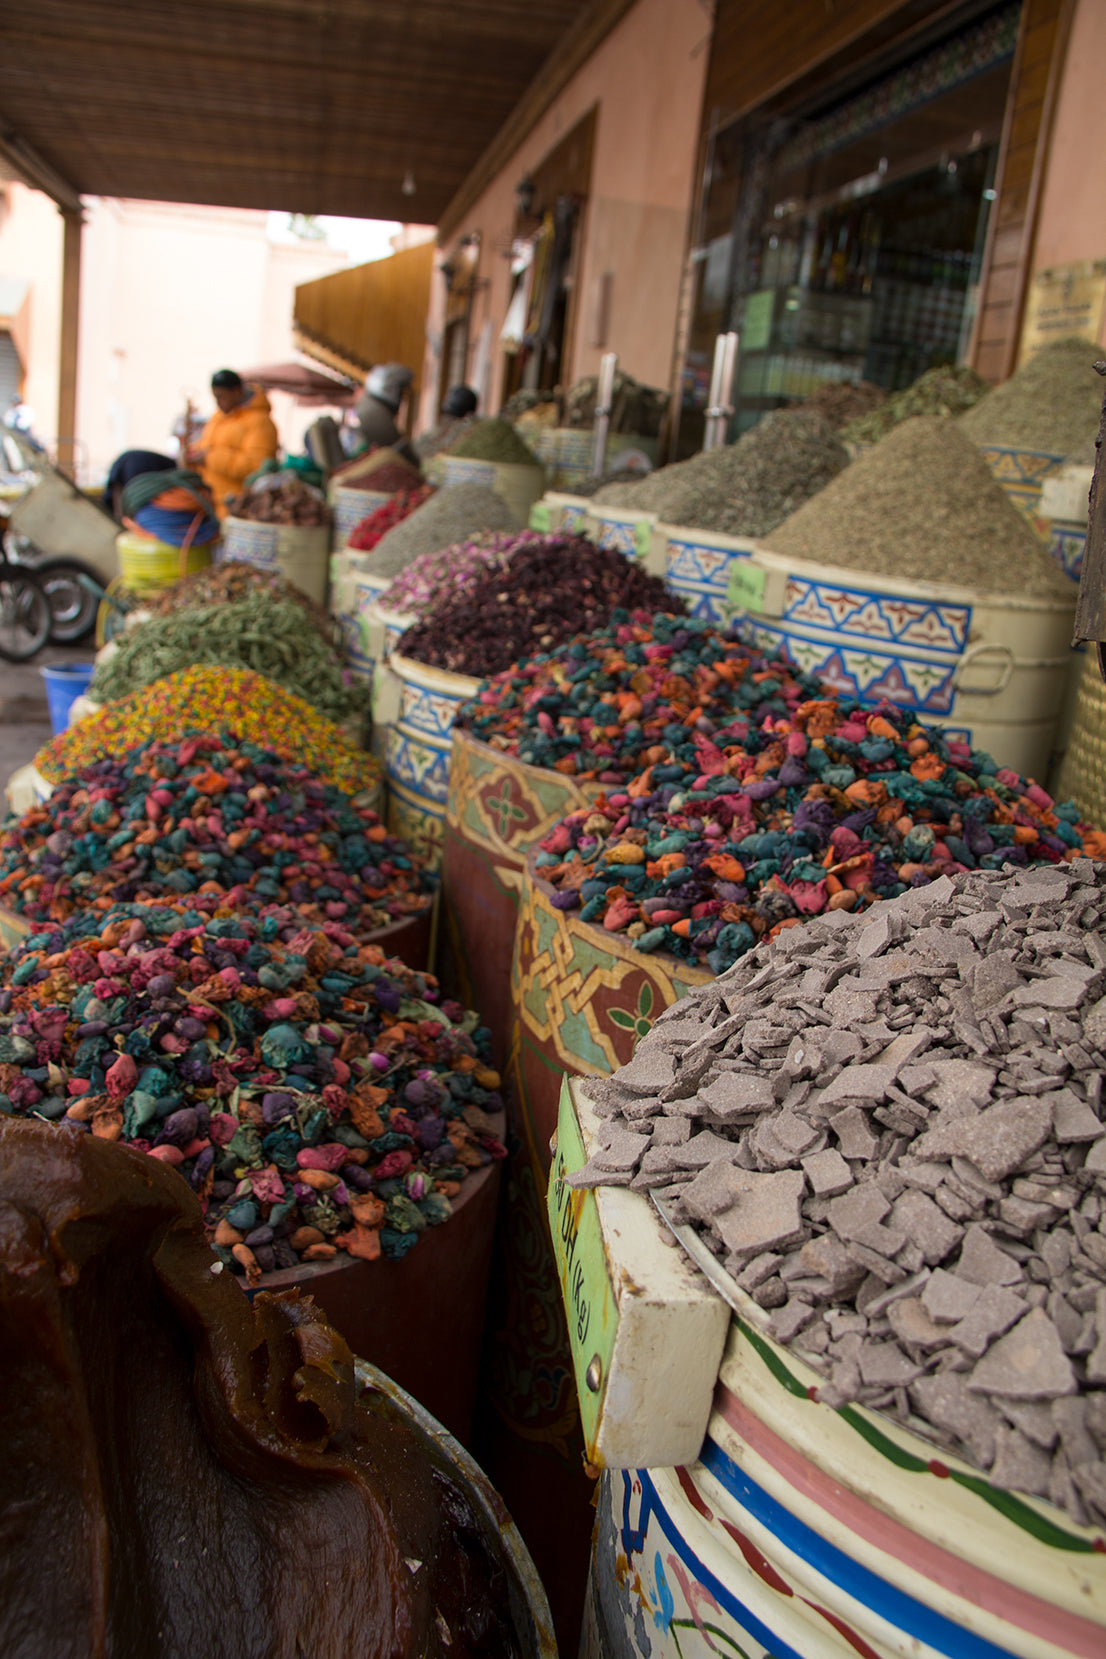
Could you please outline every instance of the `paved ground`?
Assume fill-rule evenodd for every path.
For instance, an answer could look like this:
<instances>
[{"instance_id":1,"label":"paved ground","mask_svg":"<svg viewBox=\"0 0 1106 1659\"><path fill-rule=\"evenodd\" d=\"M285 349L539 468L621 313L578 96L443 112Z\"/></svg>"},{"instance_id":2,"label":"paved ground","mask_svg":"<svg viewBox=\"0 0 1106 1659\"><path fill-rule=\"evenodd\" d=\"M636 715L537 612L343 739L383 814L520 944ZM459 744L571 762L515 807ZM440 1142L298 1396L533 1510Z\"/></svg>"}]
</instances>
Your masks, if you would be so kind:
<instances>
[{"instance_id":1,"label":"paved ground","mask_svg":"<svg viewBox=\"0 0 1106 1659\"><path fill-rule=\"evenodd\" d=\"M32 662L18 665L0 661L0 789L17 768L31 761L38 750L51 736L44 681L40 671L42 667L61 663L90 661L95 648L91 639L84 644L72 647L46 646Z\"/></svg>"}]
</instances>

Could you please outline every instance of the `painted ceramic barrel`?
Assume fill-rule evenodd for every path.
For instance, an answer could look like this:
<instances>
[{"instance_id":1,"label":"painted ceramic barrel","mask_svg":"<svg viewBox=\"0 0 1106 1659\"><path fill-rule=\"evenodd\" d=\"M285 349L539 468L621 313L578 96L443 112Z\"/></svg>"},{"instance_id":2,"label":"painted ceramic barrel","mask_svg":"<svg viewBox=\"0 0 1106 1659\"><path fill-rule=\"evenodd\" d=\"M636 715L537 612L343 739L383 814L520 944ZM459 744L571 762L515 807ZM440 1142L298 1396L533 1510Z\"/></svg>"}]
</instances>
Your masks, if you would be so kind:
<instances>
[{"instance_id":1,"label":"painted ceramic barrel","mask_svg":"<svg viewBox=\"0 0 1106 1659\"><path fill-rule=\"evenodd\" d=\"M510 1036L511 960L526 855L560 818L597 798L603 785L580 783L559 772L532 766L476 740L470 733L454 729L443 837L442 877L447 939L456 993L465 1006L476 1008L491 1032L495 1062L505 1065Z\"/></svg>"},{"instance_id":2,"label":"painted ceramic barrel","mask_svg":"<svg viewBox=\"0 0 1106 1659\"><path fill-rule=\"evenodd\" d=\"M387 729L388 826L436 869L440 863L443 829L448 791L453 722L459 705L473 696L480 682L472 678L443 671L393 653L387 664L398 682L399 704L395 720Z\"/></svg>"},{"instance_id":3,"label":"painted ceramic barrel","mask_svg":"<svg viewBox=\"0 0 1106 1659\"><path fill-rule=\"evenodd\" d=\"M657 527L657 536L663 538L666 586L686 600L692 615L723 624L729 619L737 601L735 573L754 568L752 561L756 545L751 539L728 536L720 533L662 524Z\"/></svg>"},{"instance_id":4,"label":"painted ceramic barrel","mask_svg":"<svg viewBox=\"0 0 1106 1659\"><path fill-rule=\"evenodd\" d=\"M527 525L533 504L542 496L545 486L545 470L539 465L494 462L447 455L441 458L441 488L448 488L461 483L476 483L490 489L504 501L521 525Z\"/></svg>"},{"instance_id":5,"label":"painted ceramic barrel","mask_svg":"<svg viewBox=\"0 0 1106 1659\"><path fill-rule=\"evenodd\" d=\"M1000 445L980 444L979 448L995 478L1013 503L1030 519L1035 516L1045 478L1064 464L1065 457L1059 454Z\"/></svg>"},{"instance_id":6,"label":"painted ceramic barrel","mask_svg":"<svg viewBox=\"0 0 1106 1659\"><path fill-rule=\"evenodd\" d=\"M337 550L344 548L357 525L392 498L387 492L353 488L348 486L331 486L330 499L332 518L332 546Z\"/></svg>"},{"instance_id":7,"label":"painted ceramic barrel","mask_svg":"<svg viewBox=\"0 0 1106 1659\"><path fill-rule=\"evenodd\" d=\"M940 1655L950 1659L1098 1659L1106 1650L1106 1539L1045 1502L993 1487L982 1474L887 1418L857 1405L837 1411L816 1401L821 1376L767 1336L761 1311L745 1297L747 1311L733 1318L704 1445L695 1464L683 1468L610 1472L601 1483L582 1657L590 1659L685 1659L689 1650L789 1659L894 1659Z\"/></svg>"},{"instance_id":8,"label":"painted ceramic barrel","mask_svg":"<svg viewBox=\"0 0 1106 1659\"><path fill-rule=\"evenodd\" d=\"M520 1659L557 1659L558 1650L548 1602L538 1575L517 1527L484 1472L450 1434L422 1405L376 1366L357 1359L355 1369L360 1399L382 1415L396 1418L415 1433L433 1460L463 1493L475 1518L486 1549L502 1568L504 1594Z\"/></svg>"},{"instance_id":9,"label":"painted ceramic barrel","mask_svg":"<svg viewBox=\"0 0 1106 1659\"><path fill-rule=\"evenodd\" d=\"M885 698L1030 777L1047 778L1055 729L1070 673L1070 642L1075 599L1040 599L987 593L979 589L850 571L775 553L759 544L753 561L764 577L742 622L742 631L757 644L782 650L802 669L822 679L840 694L873 703Z\"/></svg>"},{"instance_id":10,"label":"painted ceramic barrel","mask_svg":"<svg viewBox=\"0 0 1106 1659\"><path fill-rule=\"evenodd\" d=\"M419 1401L464 1442L470 1442L477 1399L480 1352L500 1179L500 1163L490 1163L472 1173L452 1200L453 1214L442 1224L424 1229L416 1246L400 1260L352 1258L342 1252L332 1261L304 1264L262 1275L255 1289L277 1291L296 1286L311 1295L356 1353L367 1355Z\"/></svg>"},{"instance_id":11,"label":"painted ceramic barrel","mask_svg":"<svg viewBox=\"0 0 1106 1659\"><path fill-rule=\"evenodd\" d=\"M546 1583L564 1651L575 1650L583 1607L594 1488L582 1472L583 1443L568 1334L548 1227L545 1197L562 1074L607 1074L626 1062L655 1017L690 989L714 976L671 957L636 952L629 941L555 908L550 887L535 876L532 851L523 876L512 969L512 1044L508 1075L514 1114L513 1151L506 1170L506 1198L497 1235L488 1330L485 1400L491 1428L487 1436L486 1466L512 1509Z\"/></svg>"},{"instance_id":12,"label":"painted ceramic barrel","mask_svg":"<svg viewBox=\"0 0 1106 1659\"><path fill-rule=\"evenodd\" d=\"M651 575L664 575L664 541L656 536L657 517L654 513L594 503L589 508L586 532L598 545L637 559Z\"/></svg>"}]
</instances>

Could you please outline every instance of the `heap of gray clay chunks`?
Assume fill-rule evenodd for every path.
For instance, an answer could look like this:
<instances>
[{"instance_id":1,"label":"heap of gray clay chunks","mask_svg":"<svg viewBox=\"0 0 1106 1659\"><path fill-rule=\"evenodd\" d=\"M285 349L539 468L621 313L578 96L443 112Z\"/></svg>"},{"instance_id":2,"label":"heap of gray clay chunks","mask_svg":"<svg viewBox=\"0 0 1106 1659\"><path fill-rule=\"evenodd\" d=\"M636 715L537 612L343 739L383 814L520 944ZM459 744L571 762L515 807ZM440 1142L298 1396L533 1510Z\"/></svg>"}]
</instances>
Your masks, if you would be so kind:
<instances>
[{"instance_id":1,"label":"heap of gray clay chunks","mask_svg":"<svg viewBox=\"0 0 1106 1659\"><path fill-rule=\"evenodd\" d=\"M587 1085L601 1116L600 1147L573 1184L659 1189L770 1318L770 1331L826 1376L819 1399L881 1409L985 1471L993 1485L1050 1499L1082 1524L1106 1525L1106 1121L1101 1094L1106 1052L1106 866L1081 857L1070 864L945 877L858 916L837 910L794 928L668 1010L615 1077Z\"/></svg>"}]
</instances>

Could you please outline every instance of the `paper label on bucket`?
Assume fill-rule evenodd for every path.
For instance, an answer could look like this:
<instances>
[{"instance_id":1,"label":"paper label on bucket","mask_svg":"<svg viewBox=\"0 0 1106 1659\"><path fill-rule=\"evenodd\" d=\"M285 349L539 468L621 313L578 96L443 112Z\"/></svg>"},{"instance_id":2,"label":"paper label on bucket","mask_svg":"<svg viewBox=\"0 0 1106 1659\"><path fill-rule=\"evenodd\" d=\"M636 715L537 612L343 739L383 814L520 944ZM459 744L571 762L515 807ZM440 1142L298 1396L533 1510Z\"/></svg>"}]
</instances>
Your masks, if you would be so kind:
<instances>
[{"instance_id":1,"label":"paper label on bucket","mask_svg":"<svg viewBox=\"0 0 1106 1659\"><path fill-rule=\"evenodd\" d=\"M547 1199L557 1268L567 1318L585 1443L589 1458L593 1458L618 1322L617 1304L610 1282L597 1204L591 1189L571 1189L564 1178L584 1166L587 1158L566 1080L562 1084L556 1148L551 1167Z\"/></svg>"},{"instance_id":2,"label":"paper label on bucket","mask_svg":"<svg viewBox=\"0 0 1106 1659\"><path fill-rule=\"evenodd\" d=\"M634 539L635 555L639 561L644 562L648 557L651 550L652 540L652 525L647 521L639 521L634 528Z\"/></svg>"},{"instance_id":3,"label":"paper label on bucket","mask_svg":"<svg viewBox=\"0 0 1106 1659\"><path fill-rule=\"evenodd\" d=\"M531 506L529 518L529 527L533 530L540 533L549 533L551 529L552 518L550 505L543 501L537 501Z\"/></svg>"},{"instance_id":4,"label":"paper label on bucket","mask_svg":"<svg viewBox=\"0 0 1106 1659\"><path fill-rule=\"evenodd\" d=\"M763 612L767 571L748 557L736 557L731 564L727 590L727 604L731 611L743 610L758 613Z\"/></svg>"}]
</instances>

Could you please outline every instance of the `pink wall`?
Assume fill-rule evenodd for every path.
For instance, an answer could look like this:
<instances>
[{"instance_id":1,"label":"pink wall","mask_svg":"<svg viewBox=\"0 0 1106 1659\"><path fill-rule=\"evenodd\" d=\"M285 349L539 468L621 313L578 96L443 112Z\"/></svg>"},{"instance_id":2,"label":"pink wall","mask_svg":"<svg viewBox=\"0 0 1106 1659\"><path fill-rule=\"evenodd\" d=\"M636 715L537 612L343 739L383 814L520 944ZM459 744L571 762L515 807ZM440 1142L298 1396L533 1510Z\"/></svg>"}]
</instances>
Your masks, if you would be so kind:
<instances>
[{"instance_id":1,"label":"pink wall","mask_svg":"<svg viewBox=\"0 0 1106 1659\"><path fill-rule=\"evenodd\" d=\"M0 274L30 281L28 308L29 330L28 361L24 363L23 398L33 413L37 433L53 438L57 427L58 383L63 225L58 209L48 197L14 180L4 185L5 195L0 212Z\"/></svg>"},{"instance_id":2,"label":"pink wall","mask_svg":"<svg viewBox=\"0 0 1106 1659\"><path fill-rule=\"evenodd\" d=\"M649 385L669 385L710 33L709 13L698 0L640 0L569 84L466 217L443 253L443 259L466 233L481 232L480 287L473 307L470 359L486 319L492 322L493 342L489 408L498 407L502 362L497 339L507 308L510 285L509 250L514 226L516 185L594 105L598 107L591 190L586 217L575 330L565 383L596 371L603 350L617 351L623 369ZM428 352L424 367L423 425L433 421L444 308L444 282L436 277L428 322ZM599 284L606 271L613 275L608 339L604 347L588 344Z\"/></svg>"},{"instance_id":3,"label":"pink wall","mask_svg":"<svg viewBox=\"0 0 1106 1659\"><path fill-rule=\"evenodd\" d=\"M1106 153L1106 99L1103 95L1102 70L1106 62L1106 3L1102 0L1078 0L1067 52L1043 187L1033 262L1033 272L1077 261L1106 258L1106 198L1103 191L1102 158ZM1106 345L1106 320L1098 341Z\"/></svg>"}]
</instances>

